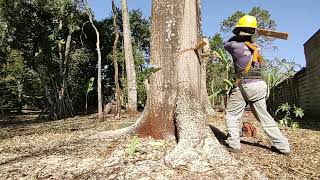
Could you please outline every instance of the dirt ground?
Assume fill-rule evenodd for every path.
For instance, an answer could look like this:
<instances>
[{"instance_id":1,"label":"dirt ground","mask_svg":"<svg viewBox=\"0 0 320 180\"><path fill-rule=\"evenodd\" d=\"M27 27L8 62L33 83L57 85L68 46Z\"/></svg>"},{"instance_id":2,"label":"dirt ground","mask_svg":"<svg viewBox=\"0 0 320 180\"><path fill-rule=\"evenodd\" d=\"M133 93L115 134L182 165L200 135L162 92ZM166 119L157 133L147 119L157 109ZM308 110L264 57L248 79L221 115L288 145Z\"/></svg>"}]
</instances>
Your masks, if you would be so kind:
<instances>
[{"instance_id":1,"label":"dirt ground","mask_svg":"<svg viewBox=\"0 0 320 180\"><path fill-rule=\"evenodd\" d=\"M160 179L221 179L218 173L211 169L206 169L199 173L193 173L184 168L175 169L166 165L163 157L175 147L174 142L153 139L149 138L140 139L135 147L133 137L126 137L117 140L107 139L94 139L90 138L98 132L125 127L135 122L139 115L135 117L125 117L116 121L113 117L106 117L101 123L96 119L96 115L80 116L63 120L44 122L35 119L36 114L29 113L21 115L8 115L0 117L0 179ZM271 151L270 146L257 121L255 121L251 113L247 112L242 121L252 122L258 129L258 134L256 138L242 138L242 153L230 154L241 162L248 163L255 167L262 175L260 179L320 179L320 137L319 124L305 123L305 129L292 129L281 127L282 131L288 138L291 144L292 152L288 157ZM209 119L209 123L214 127L216 137L222 141L225 136L225 126L222 112L214 118ZM254 179L249 175L243 174L243 179ZM128 152L130 148L134 153L130 156Z\"/></svg>"}]
</instances>

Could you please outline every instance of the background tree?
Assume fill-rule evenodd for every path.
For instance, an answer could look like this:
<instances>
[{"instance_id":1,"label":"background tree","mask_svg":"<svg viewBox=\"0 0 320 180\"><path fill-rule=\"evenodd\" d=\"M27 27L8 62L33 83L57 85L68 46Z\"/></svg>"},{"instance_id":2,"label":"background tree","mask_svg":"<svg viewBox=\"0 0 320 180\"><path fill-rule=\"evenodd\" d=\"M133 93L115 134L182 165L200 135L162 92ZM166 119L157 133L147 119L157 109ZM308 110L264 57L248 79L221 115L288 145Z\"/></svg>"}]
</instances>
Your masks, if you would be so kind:
<instances>
[{"instance_id":1,"label":"background tree","mask_svg":"<svg viewBox=\"0 0 320 180\"><path fill-rule=\"evenodd\" d=\"M225 50L221 49L217 49L219 50L213 52L214 59L221 62L219 63L213 64L216 65L223 69L224 72L223 72L222 76L224 77L222 81L223 85L222 89L221 86L218 91L213 94L216 95L224 96L223 102L222 100L221 102L224 107L228 106L227 105L227 100L230 92L234 86L233 87L234 82L234 78L231 74L231 70L233 66L231 58L228 54L226 54Z\"/></svg>"},{"instance_id":2,"label":"background tree","mask_svg":"<svg viewBox=\"0 0 320 180\"><path fill-rule=\"evenodd\" d=\"M91 26L85 26L84 29L84 34L85 32L89 38L89 36L94 37L89 41L92 41L92 46L86 46L88 45L82 46L82 43L77 44L78 47L70 54L71 60L69 67L69 93L71 100L72 98L73 105L75 109L79 113L85 112L86 102L86 88L89 80L93 77L97 77L97 52L95 46L95 32ZM93 81L93 85L92 86L93 90L88 94L88 101L87 103L89 112L90 114L94 108L95 112L97 109L97 81ZM80 31L75 36L75 42L80 42ZM87 17L85 17L83 22L87 21Z\"/></svg>"},{"instance_id":3,"label":"background tree","mask_svg":"<svg viewBox=\"0 0 320 180\"><path fill-rule=\"evenodd\" d=\"M112 52L113 56L113 62L115 74L114 79L116 88L115 89L115 97L117 105L117 109L116 116L119 117L121 112L121 101L120 99L121 95L121 91L119 83L119 74L117 58L117 47L119 36L119 34L117 22L117 18L118 14L116 9L114 0L112 0L113 18L114 31L115 35L114 43Z\"/></svg>"},{"instance_id":4,"label":"background tree","mask_svg":"<svg viewBox=\"0 0 320 180\"><path fill-rule=\"evenodd\" d=\"M133 10L129 12L130 20L133 54L135 69L136 71L138 106L139 109L143 109L145 105L146 99L146 95L145 88L143 84L144 79L148 76L147 63L149 62L150 54L149 46L150 33L149 28L150 24L148 20L144 18L140 10ZM121 91L121 100L123 107L125 104L128 100L127 85L127 74L125 70L125 63L124 40L122 34L123 34L122 21L122 16L117 16L117 23L120 36L119 37L119 42L117 46L117 61L119 72L119 76ZM111 40L113 44L114 38L110 38L109 33L105 34L103 32L111 31L111 36L115 37L113 31L114 33L114 28L112 23L112 26L104 26L102 33L102 37L106 37L106 41L101 43L104 43ZM107 56L107 62L112 62L112 55L110 52ZM114 74L114 65L109 66L109 71ZM109 76L112 80L114 82L114 75ZM122 12L116 8L117 14ZM102 21L106 25L108 19ZM110 86L114 86L113 82Z\"/></svg>"},{"instance_id":5,"label":"background tree","mask_svg":"<svg viewBox=\"0 0 320 180\"><path fill-rule=\"evenodd\" d=\"M127 79L127 87L128 105L127 107L128 113L136 113L137 111L137 91L136 74L134 62L132 49L131 34L130 24L128 11L127 2L126 0L121 0L122 10L123 30L124 45L125 53L125 63Z\"/></svg>"},{"instance_id":6,"label":"background tree","mask_svg":"<svg viewBox=\"0 0 320 180\"><path fill-rule=\"evenodd\" d=\"M270 12L260 7L254 7L248 12L237 11L222 22L220 27L220 31L226 35L230 34L234 28L237 22L240 18L246 14L248 14L256 17L257 19L258 27L264 29L266 29L275 30L277 26L275 21L271 18ZM271 46L273 41L274 41L274 38L267 37L263 36L259 36L258 38L257 36L257 43L262 47L266 47Z\"/></svg>"},{"instance_id":7,"label":"background tree","mask_svg":"<svg viewBox=\"0 0 320 180\"><path fill-rule=\"evenodd\" d=\"M86 110L85 112L87 115L88 104L87 106L88 102L87 104L88 100L88 95L93 89L94 77L90 78L88 82L85 90L86 94L86 107L85 105Z\"/></svg>"},{"instance_id":8,"label":"background tree","mask_svg":"<svg viewBox=\"0 0 320 180\"><path fill-rule=\"evenodd\" d=\"M98 58L97 64L98 74L97 83L98 87L97 91L98 95L98 117L100 121L102 118L102 92L101 87L102 89L101 80L101 59L100 42L100 35L98 30L93 21L92 13L91 12L90 8L89 8L86 0L83 0L83 3L85 7L86 14L88 15L90 23L94 30L96 35L96 47Z\"/></svg>"},{"instance_id":9,"label":"background tree","mask_svg":"<svg viewBox=\"0 0 320 180\"><path fill-rule=\"evenodd\" d=\"M207 88L207 67L209 59L209 56L211 52L210 48L209 39L207 38L203 38L203 40L206 44L203 48L202 53L204 53L200 56L201 58L201 86L202 102L205 109L205 112L211 116L213 116L215 113L209 99Z\"/></svg>"},{"instance_id":10,"label":"background tree","mask_svg":"<svg viewBox=\"0 0 320 180\"><path fill-rule=\"evenodd\" d=\"M51 1L41 0L43 1L24 1L20 0L13 3L3 0L1 3L2 10L8 29L8 36L10 40L9 46L14 49L18 49L22 54L27 66L37 73L42 82L49 105L48 113L48 117L54 119L58 119L70 116L73 116L73 107L70 99L68 95L68 69L70 61L70 54L72 42L72 35L78 29L77 22L77 6L76 2L71 0Z\"/></svg>"},{"instance_id":11,"label":"background tree","mask_svg":"<svg viewBox=\"0 0 320 180\"><path fill-rule=\"evenodd\" d=\"M20 112L25 105L27 104L29 108L37 108L42 105L43 101L41 97L41 93L39 93L41 85L40 84L40 80L37 76L35 72L26 66L23 61L23 58L20 51L13 49L7 48L5 61L0 64L0 76L1 74L0 83L0 87L1 92L0 99L0 107L14 108Z\"/></svg>"},{"instance_id":12,"label":"background tree","mask_svg":"<svg viewBox=\"0 0 320 180\"><path fill-rule=\"evenodd\" d=\"M226 51L224 48L224 42L222 37L220 33L216 33L210 40L210 47L212 50L212 54L210 63L208 63L207 70L207 90L210 95L210 99L214 102L212 106L217 105L221 107L219 108L224 108L226 104L226 97L230 88L229 87L229 82L227 81L232 81L233 78L231 74L233 70L233 65L231 57Z\"/></svg>"},{"instance_id":13,"label":"background tree","mask_svg":"<svg viewBox=\"0 0 320 180\"><path fill-rule=\"evenodd\" d=\"M2 79L2 83L6 83L4 87L7 87L9 91L5 91L5 89L4 88L2 92L6 92L6 95L13 96L17 97L15 98L16 102L15 103L18 108L19 111L23 110L22 109L23 93L24 85L24 81L27 76L28 71L23 63L23 59L21 56L19 51L15 50L9 50L10 52L8 55L8 60L2 70L2 73L4 73L4 79Z\"/></svg>"},{"instance_id":14,"label":"background tree","mask_svg":"<svg viewBox=\"0 0 320 180\"><path fill-rule=\"evenodd\" d=\"M56 1L46 0L28 1L18 0L13 3L7 0L0 0L0 64L1 68L0 73L1 92L0 96L1 106L16 109L23 107L43 109L43 117L54 119L62 118L57 116L59 107L56 100L62 82L64 82L64 94L72 106L73 114L85 112L86 94L85 90L87 83L91 77L98 76L96 58L99 54L96 50L96 34L94 30L88 23L88 17L83 9L82 1L70 0L62 0ZM140 109L144 107L146 99L145 89L142 83L148 74L146 64L150 57L149 38L150 40L149 20L144 18L140 10L133 10L129 12L132 36L133 56L137 73L137 84L138 104ZM112 63L112 53L114 38L113 17L111 16L99 21L92 20L100 34L102 83L102 89L105 100L110 100L114 94L114 67ZM116 47L119 70L119 78L123 96L122 105L127 101L126 79L123 43L118 43ZM88 112L97 109L97 81L93 82L93 91L88 94ZM21 101L18 101L18 87L11 78L20 79ZM118 16L117 21L119 33L123 35L122 17ZM72 31L69 49L67 57L65 52L70 28ZM123 42L123 37L119 35L119 42ZM62 29L59 30L60 21L62 21ZM117 13L121 13L121 10L117 9ZM61 75L65 76L64 81Z\"/></svg>"}]
</instances>

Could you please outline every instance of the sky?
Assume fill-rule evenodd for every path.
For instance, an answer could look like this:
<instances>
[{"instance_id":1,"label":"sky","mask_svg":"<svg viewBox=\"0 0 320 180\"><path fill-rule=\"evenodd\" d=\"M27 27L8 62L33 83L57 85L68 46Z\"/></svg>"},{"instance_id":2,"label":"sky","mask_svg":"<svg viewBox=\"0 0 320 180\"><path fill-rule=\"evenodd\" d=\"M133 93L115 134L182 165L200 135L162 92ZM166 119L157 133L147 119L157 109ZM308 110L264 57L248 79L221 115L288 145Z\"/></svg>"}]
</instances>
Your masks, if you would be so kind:
<instances>
[{"instance_id":1,"label":"sky","mask_svg":"<svg viewBox=\"0 0 320 180\"><path fill-rule=\"evenodd\" d=\"M293 61L305 67L305 59L303 45L310 37L320 29L320 21L319 14L320 0L243 0L202 0L202 28L204 36L212 36L219 31L219 28L222 21L231 15L237 10L245 12L249 12L255 5L269 11L272 19L276 21L278 31L289 32L289 40L277 40L273 43L279 48L276 50L266 50L262 53L264 57L269 59L280 58L280 59L285 58ZM90 7L93 9L95 16L98 20L112 16L111 0L88 0ZM148 18L151 13L151 0L127 0L129 10L134 9L141 9L145 17ZM115 0L118 7L120 7L120 0Z\"/></svg>"}]
</instances>

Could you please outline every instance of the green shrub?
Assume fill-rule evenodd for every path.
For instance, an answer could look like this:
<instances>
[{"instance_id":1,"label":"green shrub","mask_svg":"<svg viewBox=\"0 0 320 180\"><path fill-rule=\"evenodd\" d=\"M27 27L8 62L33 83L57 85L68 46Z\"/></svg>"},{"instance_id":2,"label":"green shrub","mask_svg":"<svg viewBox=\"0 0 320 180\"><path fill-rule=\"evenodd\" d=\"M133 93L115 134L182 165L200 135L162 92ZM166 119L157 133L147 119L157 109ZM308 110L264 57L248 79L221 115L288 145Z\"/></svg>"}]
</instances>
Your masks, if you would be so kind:
<instances>
[{"instance_id":1,"label":"green shrub","mask_svg":"<svg viewBox=\"0 0 320 180\"><path fill-rule=\"evenodd\" d=\"M135 135L132 139L127 151L128 156L131 157L138 151L139 138L136 136Z\"/></svg>"},{"instance_id":2,"label":"green shrub","mask_svg":"<svg viewBox=\"0 0 320 180\"><path fill-rule=\"evenodd\" d=\"M304 115L303 109L294 105L293 106L293 107L288 104L288 102L286 103L284 103L279 106L278 107L275 113L277 115L281 118L279 121L280 124L291 128L293 129L298 128L300 127L298 122L297 121L297 120L302 118Z\"/></svg>"}]
</instances>

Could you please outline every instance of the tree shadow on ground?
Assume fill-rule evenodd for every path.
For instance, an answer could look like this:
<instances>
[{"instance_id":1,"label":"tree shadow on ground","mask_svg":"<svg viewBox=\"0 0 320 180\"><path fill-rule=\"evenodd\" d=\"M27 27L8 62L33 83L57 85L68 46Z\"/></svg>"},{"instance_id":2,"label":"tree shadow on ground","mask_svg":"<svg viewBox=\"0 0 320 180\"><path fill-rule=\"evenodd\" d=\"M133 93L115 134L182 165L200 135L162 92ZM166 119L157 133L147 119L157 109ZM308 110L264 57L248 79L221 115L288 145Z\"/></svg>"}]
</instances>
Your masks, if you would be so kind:
<instances>
[{"instance_id":1,"label":"tree shadow on ground","mask_svg":"<svg viewBox=\"0 0 320 180\"><path fill-rule=\"evenodd\" d=\"M135 122L140 115L138 114L134 116L128 116L124 114L120 119L115 119L113 115L109 116L105 116L102 120L97 119L97 114L86 115L82 116L75 116L74 118L70 118L58 120L37 120L36 118L39 114L29 115L20 115L12 114L10 115L0 116L0 140L11 138L17 136L26 136L36 134L40 135L44 133L67 133L75 131L81 131L90 129L96 131L96 130L103 131L122 128L129 126Z\"/></svg>"},{"instance_id":2,"label":"tree shadow on ground","mask_svg":"<svg viewBox=\"0 0 320 180\"><path fill-rule=\"evenodd\" d=\"M41 123L52 122L61 120L65 120L63 119L59 119L55 120L43 118L39 118L39 115L41 115L41 112L39 111L26 111L28 112L18 113L0 114L0 128L17 128L26 126L33 125ZM90 119L97 119L97 117L93 114L97 113L95 111L91 111L86 114L76 113L74 117L76 116L83 117L87 116L89 120Z\"/></svg>"},{"instance_id":3,"label":"tree shadow on ground","mask_svg":"<svg viewBox=\"0 0 320 180\"><path fill-rule=\"evenodd\" d=\"M46 121L41 121L37 119L37 118L41 112L37 111L38 112L29 111L27 112L19 113L15 113L1 114L0 117L0 128L14 127L25 126L29 124L40 123L40 122L44 122Z\"/></svg>"},{"instance_id":4,"label":"tree shadow on ground","mask_svg":"<svg viewBox=\"0 0 320 180\"><path fill-rule=\"evenodd\" d=\"M71 140L53 145L54 146L38 147L36 146L32 147L32 146L25 148L27 147L16 147L13 152L13 150L6 150L11 153L18 154L18 156L17 157L2 159L0 162L0 166L2 166L11 163L23 162L26 159L30 158L43 157L52 155L57 156L64 156L69 157L73 155L77 156L77 153L81 152L83 148L84 147L88 147L95 146L91 148L96 147L92 141L86 139L86 142L82 139L77 139L75 140ZM114 144L117 142L111 142Z\"/></svg>"},{"instance_id":5,"label":"tree shadow on ground","mask_svg":"<svg viewBox=\"0 0 320 180\"><path fill-rule=\"evenodd\" d=\"M250 145L251 146L258 147L264 149L273 151L273 149L265 145L261 144L258 142L252 142L243 140L239 141L243 144Z\"/></svg>"},{"instance_id":6,"label":"tree shadow on ground","mask_svg":"<svg viewBox=\"0 0 320 180\"><path fill-rule=\"evenodd\" d=\"M217 139L220 143L221 144L226 146L227 144L225 142L226 138L227 140L227 135L221 131L217 128L210 124L209 125L209 126L212 131Z\"/></svg>"}]
</instances>

